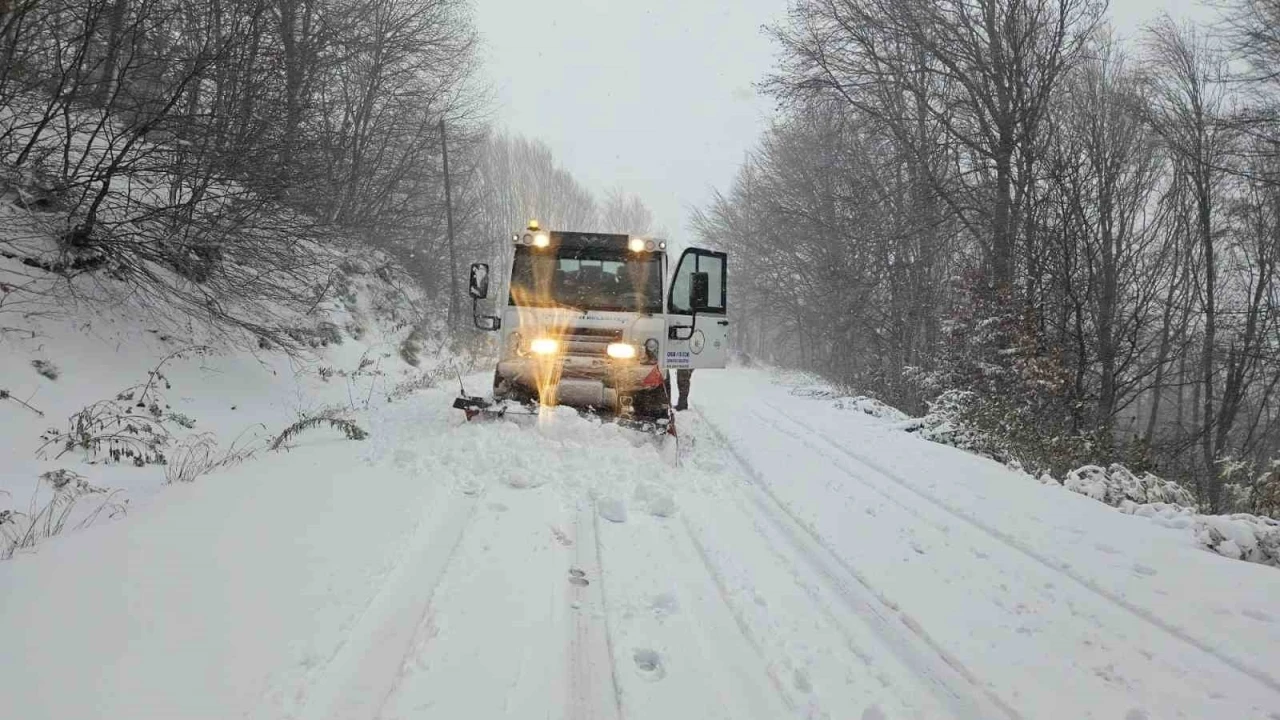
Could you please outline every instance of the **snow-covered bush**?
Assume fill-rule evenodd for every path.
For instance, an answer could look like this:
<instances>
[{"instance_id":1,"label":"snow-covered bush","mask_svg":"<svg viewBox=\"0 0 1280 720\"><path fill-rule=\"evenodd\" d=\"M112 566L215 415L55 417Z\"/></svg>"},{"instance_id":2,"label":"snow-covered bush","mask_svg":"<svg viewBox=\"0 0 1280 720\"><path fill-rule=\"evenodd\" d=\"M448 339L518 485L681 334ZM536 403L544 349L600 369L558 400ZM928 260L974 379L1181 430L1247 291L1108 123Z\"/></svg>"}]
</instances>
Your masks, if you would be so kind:
<instances>
[{"instance_id":1,"label":"snow-covered bush","mask_svg":"<svg viewBox=\"0 0 1280 720\"><path fill-rule=\"evenodd\" d=\"M1105 468L1095 465L1085 465L1068 473L1062 484L1068 489L1116 507L1127 501L1137 504L1163 503L1192 508L1196 503L1190 492L1175 482L1162 479L1147 472L1138 477L1122 464L1114 463Z\"/></svg>"},{"instance_id":2,"label":"snow-covered bush","mask_svg":"<svg viewBox=\"0 0 1280 720\"><path fill-rule=\"evenodd\" d=\"M127 501L122 502L117 499L118 492L93 485L85 477L67 469L58 469L40 474L40 480L52 491L46 500L41 494L42 489L39 485L27 511L0 510L0 560L9 559L18 551L33 547L40 542L60 534L69 527L80 529L93 524L104 514L114 517L126 511ZM100 502L83 512L78 512L81 501L90 497L100 498Z\"/></svg>"},{"instance_id":3,"label":"snow-covered bush","mask_svg":"<svg viewBox=\"0 0 1280 720\"><path fill-rule=\"evenodd\" d=\"M875 398L863 395L854 395L847 391L832 385L807 383L790 388L790 392L792 396L820 399L828 399L833 401L833 406L838 409L861 412L876 418L883 419L893 422L902 422L911 419L907 414Z\"/></svg>"},{"instance_id":4,"label":"snow-covered bush","mask_svg":"<svg viewBox=\"0 0 1280 720\"><path fill-rule=\"evenodd\" d=\"M797 397L823 399L833 399L841 396L842 393L830 385L822 384L806 384L795 386L789 389L789 394Z\"/></svg>"},{"instance_id":5,"label":"snow-covered bush","mask_svg":"<svg viewBox=\"0 0 1280 720\"><path fill-rule=\"evenodd\" d=\"M1021 305L1003 289L991 285L985 273L977 269L964 273L956 282L955 292L966 299L942 323L945 349L929 368L905 367L903 377L927 399L928 412L917 428L927 438L992 458L1005 465L1015 461L1032 475L1047 472L1059 474L1100 457L1141 467L1140 448L1121 447L1105 428L1095 426L1082 416L1075 377L1062 354L1045 341L1035 309Z\"/></svg>"},{"instance_id":6,"label":"snow-covered bush","mask_svg":"<svg viewBox=\"0 0 1280 720\"><path fill-rule=\"evenodd\" d=\"M1280 458L1272 458L1259 470L1253 462L1224 462L1222 476L1225 482L1223 488L1223 506L1237 511L1275 517L1280 516Z\"/></svg>"},{"instance_id":7,"label":"snow-covered bush","mask_svg":"<svg viewBox=\"0 0 1280 720\"><path fill-rule=\"evenodd\" d=\"M224 449L219 447L215 437L209 433L201 433L187 438L177 444L172 451L165 466L166 483L192 482L199 477L220 468L237 465L253 457L264 445L263 439L255 434L247 438L243 434Z\"/></svg>"},{"instance_id":8,"label":"snow-covered bush","mask_svg":"<svg viewBox=\"0 0 1280 720\"><path fill-rule=\"evenodd\" d=\"M894 422L901 422L910 419L907 414L875 398L859 395L859 396L835 398L834 406L839 409L845 409L857 411L878 418Z\"/></svg>"},{"instance_id":9,"label":"snow-covered bush","mask_svg":"<svg viewBox=\"0 0 1280 720\"><path fill-rule=\"evenodd\" d=\"M1234 515L1196 516L1193 528L1197 541L1205 547L1225 557L1280 567L1280 521L1248 514L1239 513Z\"/></svg>"},{"instance_id":10,"label":"snow-covered bush","mask_svg":"<svg viewBox=\"0 0 1280 720\"><path fill-rule=\"evenodd\" d=\"M425 371L421 371L419 375L409 378L398 383L386 393L386 398L389 403L404 398L420 390L431 388L436 386L444 372L444 367L438 367Z\"/></svg>"},{"instance_id":11,"label":"snow-covered bush","mask_svg":"<svg viewBox=\"0 0 1280 720\"><path fill-rule=\"evenodd\" d=\"M928 412L922 417L902 426L904 430L917 433L923 438L1007 463L1013 459L1008 443L998 437L982 431L970 424L967 420L979 405L977 395L969 390L952 389L943 392L928 404Z\"/></svg>"},{"instance_id":12,"label":"snow-covered bush","mask_svg":"<svg viewBox=\"0 0 1280 720\"><path fill-rule=\"evenodd\" d=\"M398 351L400 358L407 364L415 368L419 366L421 362L419 355L422 351L421 339L416 333L412 333L402 341L399 346Z\"/></svg>"},{"instance_id":13,"label":"snow-covered bush","mask_svg":"<svg viewBox=\"0 0 1280 720\"><path fill-rule=\"evenodd\" d=\"M195 425L194 419L171 410L164 394L171 386L162 369L168 361L183 354L205 352L209 348L197 347L180 350L165 357L149 373L146 381L120 391L113 397L92 403L70 416L65 429L51 428L41 435L44 442L38 451L39 455L59 458L71 451L80 450L89 463L101 462L112 463L128 462L137 466L166 463L165 452L174 438L169 426L174 425L189 429Z\"/></svg>"},{"instance_id":14,"label":"snow-covered bush","mask_svg":"<svg viewBox=\"0 0 1280 720\"><path fill-rule=\"evenodd\" d=\"M349 440L365 440L368 436L368 432L351 420L343 417L335 410L327 410L314 415L304 416L281 432L270 444L269 449L273 451L278 450L291 440L307 430L322 426L327 426L339 431Z\"/></svg>"}]
</instances>

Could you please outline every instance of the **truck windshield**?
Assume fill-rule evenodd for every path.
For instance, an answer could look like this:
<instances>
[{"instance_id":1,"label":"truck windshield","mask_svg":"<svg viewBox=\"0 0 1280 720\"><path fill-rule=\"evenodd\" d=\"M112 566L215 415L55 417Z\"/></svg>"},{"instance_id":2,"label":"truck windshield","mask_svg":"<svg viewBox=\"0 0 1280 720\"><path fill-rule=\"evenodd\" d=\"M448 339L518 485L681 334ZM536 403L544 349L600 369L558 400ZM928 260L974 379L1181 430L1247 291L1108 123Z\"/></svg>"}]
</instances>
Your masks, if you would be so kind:
<instances>
[{"instance_id":1,"label":"truck windshield","mask_svg":"<svg viewBox=\"0 0 1280 720\"><path fill-rule=\"evenodd\" d=\"M565 248L549 251L517 246L511 277L510 305L541 307L570 307L575 309L648 313L662 313L661 253L638 253L600 248Z\"/></svg>"}]
</instances>

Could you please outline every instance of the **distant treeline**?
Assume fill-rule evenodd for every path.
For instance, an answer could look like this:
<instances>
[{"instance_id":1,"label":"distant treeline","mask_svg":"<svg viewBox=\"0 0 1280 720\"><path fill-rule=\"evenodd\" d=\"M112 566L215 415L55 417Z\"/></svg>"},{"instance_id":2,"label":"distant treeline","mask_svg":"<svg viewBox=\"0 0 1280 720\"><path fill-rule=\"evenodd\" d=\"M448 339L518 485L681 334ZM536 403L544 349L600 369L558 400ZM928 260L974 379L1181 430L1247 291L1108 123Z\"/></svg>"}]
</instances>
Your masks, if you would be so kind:
<instances>
[{"instance_id":1,"label":"distant treeline","mask_svg":"<svg viewBox=\"0 0 1280 720\"><path fill-rule=\"evenodd\" d=\"M700 214L696 224L703 240L733 250L737 346L750 355L817 372L915 412L941 400L966 424L986 434L1001 457L1058 473L1082 463L1120 459L1193 486L1205 508L1280 512L1280 292L1280 104L1280 0L1231 0L1218 24L1202 28L1161 18L1130 43L1117 42L1106 24L1106 4L1095 0L800 0L773 30L782 58L765 85L784 110L728 189Z\"/></svg>"}]
</instances>

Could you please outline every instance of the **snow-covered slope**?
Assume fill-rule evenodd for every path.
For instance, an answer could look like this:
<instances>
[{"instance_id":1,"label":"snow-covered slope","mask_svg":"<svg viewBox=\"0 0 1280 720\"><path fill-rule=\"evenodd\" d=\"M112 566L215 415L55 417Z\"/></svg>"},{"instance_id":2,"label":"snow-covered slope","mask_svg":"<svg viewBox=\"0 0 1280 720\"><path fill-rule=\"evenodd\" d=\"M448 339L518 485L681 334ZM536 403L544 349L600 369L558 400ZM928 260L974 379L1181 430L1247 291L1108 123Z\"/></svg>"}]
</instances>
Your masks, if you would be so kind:
<instances>
[{"instance_id":1,"label":"snow-covered slope","mask_svg":"<svg viewBox=\"0 0 1280 720\"><path fill-rule=\"evenodd\" d=\"M232 449L262 448L283 429L303 416L336 409L350 410L386 401L398 388L439 379L456 358L441 353L442 343L421 342L419 368L405 363L403 347L412 330L410 320L432 322L417 313L413 296L385 272L381 276L351 262L341 277L346 285L336 299L319 305L309 317L295 317L300 338L311 347L294 356L256 346L245 337L239 345L182 315L149 312L145 303L128 295L116 297L84 277L78 281L85 295L97 290L91 302L78 293L61 292L62 299L32 295L22 311L0 315L0 510L36 514L52 500L51 487L38 476L53 471L72 471L103 492L84 496L72 510L67 526L72 527L107 500L114 511L144 505L177 471L177 462L136 467L126 458L118 463L103 462L122 442L108 439L90 452L81 447L67 450L62 440L80 436L80 429L103 438L114 433L142 437L146 434L96 422L78 428L74 418L85 408L99 402L112 412L132 411L170 436L156 448L172 462L188 447L209 448L217 455ZM0 561L6 556L7 541L24 523L0 524ZM149 383L145 404L156 410L136 406L142 395L136 386ZM16 263L0 258L0 271L14 271Z\"/></svg>"},{"instance_id":2,"label":"snow-covered slope","mask_svg":"<svg viewBox=\"0 0 1280 720\"><path fill-rule=\"evenodd\" d=\"M653 446L624 431L560 413L544 424L467 424L449 407L452 391L434 388L360 413L372 436L357 444L319 433L303 436L296 447L168 489L128 517L55 539L0 566L0 698L16 718L560 718L1068 718L1280 718L1280 631L1274 607L1280 573L1197 549L1183 533L1126 515L1061 488L1042 486L988 461L896 431L891 421L789 393L762 373L736 370L696 374L691 411L681 415L682 466L671 469Z\"/></svg>"}]
</instances>

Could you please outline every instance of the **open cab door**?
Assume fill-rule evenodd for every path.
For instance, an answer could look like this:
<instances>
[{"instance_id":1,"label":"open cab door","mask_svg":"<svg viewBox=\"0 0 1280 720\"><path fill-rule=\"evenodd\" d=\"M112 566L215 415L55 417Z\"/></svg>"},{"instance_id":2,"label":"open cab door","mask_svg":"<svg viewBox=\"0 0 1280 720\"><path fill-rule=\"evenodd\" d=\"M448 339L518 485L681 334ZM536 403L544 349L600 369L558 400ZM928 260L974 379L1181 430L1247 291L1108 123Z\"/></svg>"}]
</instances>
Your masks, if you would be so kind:
<instances>
[{"instance_id":1,"label":"open cab door","mask_svg":"<svg viewBox=\"0 0 1280 720\"><path fill-rule=\"evenodd\" d=\"M725 367L728 353L727 284L727 254L698 248L689 248L682 253L671 282L667 300L667 334L664 364L666 369L709 369Z\"/></svg>"}]
</instances>

